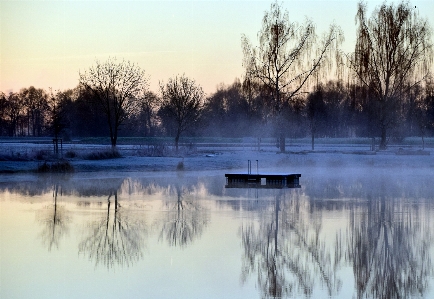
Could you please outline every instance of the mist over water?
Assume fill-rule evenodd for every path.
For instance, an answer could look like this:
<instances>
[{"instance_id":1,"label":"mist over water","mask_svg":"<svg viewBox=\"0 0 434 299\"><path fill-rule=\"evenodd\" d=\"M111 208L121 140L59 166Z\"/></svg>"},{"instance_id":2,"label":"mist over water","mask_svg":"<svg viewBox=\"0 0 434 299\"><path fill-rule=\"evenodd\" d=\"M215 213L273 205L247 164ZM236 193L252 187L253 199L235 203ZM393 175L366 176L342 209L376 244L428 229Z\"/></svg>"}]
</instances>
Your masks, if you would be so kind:
<instances>
[{"instance_id":1,"label":"mist over water","mask_svg":"<svg viewBox=\"0 0 434 299\"><path fill-rule=\"evenodd\" d=\"M433 235L434 203L433 175L429 168L404 169L400 166L351 168L345 163L331 165L327 168L310 166L307 160L300 169L300 189L283 189L225 188L225 178L221 172L185 173L76 174L65 176L18 175L0 183L1 225L1 298L26 298L140 297L165 298L172 296L179 298L203 297L212 298L259 298L268 297L291 298L347 298L351 297L386 298L412 297L429 298L434 295Z\"/></svg>"}]
</instances>

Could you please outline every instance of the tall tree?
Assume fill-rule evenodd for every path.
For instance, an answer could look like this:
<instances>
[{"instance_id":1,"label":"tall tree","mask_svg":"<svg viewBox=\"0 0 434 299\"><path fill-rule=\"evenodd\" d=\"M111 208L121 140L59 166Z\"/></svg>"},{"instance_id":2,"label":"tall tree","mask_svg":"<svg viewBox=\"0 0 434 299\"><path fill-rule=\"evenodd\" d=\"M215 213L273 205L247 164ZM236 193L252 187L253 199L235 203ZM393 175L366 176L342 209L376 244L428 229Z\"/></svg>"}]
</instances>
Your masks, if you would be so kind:
<instances>
[{"instance_id":1,"label":"tall tree","mask_svg":"<svg viewBox=\"0 0 434 299\"><path fill-rule=\"evenodd\" d=\"M48 107L47 102L48 94L42 89L31 86L28 88L22 88L19 95L22 101L23 101L27 111L27 132L28 136L42 136L42 129L44 124L45 116Z\"/></svg>"},{"instance_id":2,"label":"tall tree","mask_svg":"<svg viewBox=\"0 0 434 299\"><path fill-rule=\"evenodd\" d=\"M18 124L21 117L23 117L23 113L24 105L19 96L19 94L10 92L9 95L4 95L3 92L0 96L0 134L5 134L12 137L18 135Z\"/></svg>"},{"instance_id":3,"label":"tall tree","mask_svg":"<svg viewBox=\"0 0 434 299\"><path fill-rule=\"evenodd\" d=\"M375 9L368 20L366 11L367 7L364 2L359 2L356 17L357 27L357 39L354 53L349 56L349 65L361 83L369 89L371 103L375 108L381 137L380 148L386 148L388 132L397 122L404 95L428 75L431 67L433 52L431 38L432 31L427 20L420 17L416 8L410 5L409 2L403 1L397 5L384 3Z\"/></svg>"},{"instance_id":4,"label":"tall tree","mask_svg":"<svg viewBox=\"0 0 434 299\"><path fill-rule=\"evenodd\" d=\"M72 90L67 90L63 92L58 91L54 95L51 89L50 94L48 101L48 127L49 131L53 134L54 140L53 140L55 148L55 153L58 154L58 144L60 135L63 130L66 126L65 110L63 106L67 104L70 99L71 99L73 92Z\"/></svg>"},{"instance_id":5,"label":"tall tree","mask_svg":"<svg viewBox=\"0 0 434 299\"><path fill-rule=\"evenodd\" d=\"M98 61L84 73L80 73L80 77L79 81L81 86L91 92L105 114L110 132L111 145L115 149L117 141L119 127L128 117L139 110L140 99L147 90L149 80L145 75L145 71L135 64L128 61L117 62L115 58L109 58L107 61L102 63Z\"/></svg>"},{"instance_id":6,"label":"tall tree","mask_svg":"<svg viewBox=\"0 0 434 299\"><path fill-rule=\"evenodd\" d=\"M140 106L140 112L138 116L140 120L142 128L141 133L145 136L154 136L157 127L156 120L156 113L158 102L158 95L152 92L147 92L142 98Z\"/></svg>"},{"instance_id":7,"label":"tall tree","mask_svg":"<svg viewBox=\"0 0 434 299\"><path fill-rule=\"evenodd\" d=\"M307 98L306 109L306 113L310 123L311 139L311 144L312 152L314 149L314 141L317 130L321 125L326 123L326 116L327 118L326 110L326 106L324 100L324 92L322 86L318 86L315 92L311 93Z\"/></svg>"},{"instance_id":8,"label":"tall tree","mask_svg":"<svg viewBox=\"0 0 434 299\"><path fill-rule=\"evenodd\" d=\"M170 78L166 84L160 82L161 100L159 115L166 124L172 125L175 132L175 146L177 151L181 133L185 131L192 126L198 121L201 112L203 108L204 93L202 89L194 80L183 75Z\"/></svg>"},{"instance_id":9,"label":"tall tree","mask_svg":"<svg viewBox=\"0 0 434 299\"><path fill-rule=\"evenodd\" d=\"M282 5L276 1L271 4L270 11L265 12L262 23L262 28L258 33L259 47L254 47L246 36L242 35L242 44L244 55L244 60L243 64L246 70L246 77L259 81L268 88L272 95L272 111L279 118L286 101L290 100L305 91L306 83L316 75L321 67L331 66L334 51L344 39L341 29L335 25L331 25L328 31L320 40L315 31L315 27L312 21L307 18L303 25L290 21L288 11L283 9ZM285 152L285 129L279 123L280 150Z\"/></svg>"}]
</instances>

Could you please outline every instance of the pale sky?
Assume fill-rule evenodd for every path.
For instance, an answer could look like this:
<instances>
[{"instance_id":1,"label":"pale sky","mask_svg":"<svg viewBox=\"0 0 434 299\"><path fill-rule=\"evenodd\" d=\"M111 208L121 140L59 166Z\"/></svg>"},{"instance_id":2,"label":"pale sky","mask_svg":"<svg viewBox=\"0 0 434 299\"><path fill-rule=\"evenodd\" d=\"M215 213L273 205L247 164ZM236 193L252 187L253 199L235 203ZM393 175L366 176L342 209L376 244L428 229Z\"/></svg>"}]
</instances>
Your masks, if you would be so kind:
<instances>
[{"instance_id":1,"label":"pale sky","mask_svg":"<svg viewBox=\"0 0 434 299\"><path fill-rule=\"evenodd\" d=\"M170 77L184 73L201 85L207 94L215 92L218 84L232 84L235 78L241 78L243 74L242 60L241 35L246 34L255 46L264 11L270 8L271 0L249 1L234 0L218 1L151 1L147 0L85 1L16 1L0 0L0 90L6 93L33 85L38 88L61 90L77 87L79 74L94 64L96 60L104 61L110 57L115 57L120 61L124 59L138 64L150 76L150 90L158 92L159 81L167 81ZM319 34L326 31L333 21L342 28L345 34L344 52L351 52L355 42L357 0L338 1L310 0L305 1L283 0L284 7L288 9L291 21L303 22L306 16L314 20ZM434 1L430 0L411 1L419 10L421 16L429 19L430 25L434 26ZM384 1L366 1L369 12Z\"/></svg>"}]
</instances>

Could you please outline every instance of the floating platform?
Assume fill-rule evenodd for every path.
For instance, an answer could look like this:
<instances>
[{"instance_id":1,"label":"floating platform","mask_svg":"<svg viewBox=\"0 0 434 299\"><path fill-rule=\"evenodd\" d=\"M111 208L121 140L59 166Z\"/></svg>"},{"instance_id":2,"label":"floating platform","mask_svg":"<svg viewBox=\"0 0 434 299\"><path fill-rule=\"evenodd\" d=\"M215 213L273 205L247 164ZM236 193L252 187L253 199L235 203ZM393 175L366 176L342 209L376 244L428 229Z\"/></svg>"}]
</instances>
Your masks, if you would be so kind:
<instances>
[{"instance_id":1,"label":"floating platform","mask_svg":"<svg viewBox=\"0 0 434 299\"><path fill-rule=\"evenodd\" d=\"M226 180L225 188L273 188L277 189L286 188L300 188L299 179L301 176L301 174L272 173L253 174L248 173L235 173L231 174L225 174Z\"/></svg>"}]
</instances>

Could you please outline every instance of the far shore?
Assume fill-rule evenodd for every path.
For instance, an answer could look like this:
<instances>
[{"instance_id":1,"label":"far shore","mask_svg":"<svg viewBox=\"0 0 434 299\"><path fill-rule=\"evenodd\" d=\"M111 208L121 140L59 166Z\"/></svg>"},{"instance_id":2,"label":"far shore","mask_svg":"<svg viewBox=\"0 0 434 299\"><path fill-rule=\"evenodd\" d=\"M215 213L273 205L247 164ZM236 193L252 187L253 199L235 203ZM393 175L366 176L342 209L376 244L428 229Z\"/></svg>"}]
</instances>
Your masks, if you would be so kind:
<instances>
[{"instance_id":1,"label":"far shore","mask_svg":"<svg viewBox=\"0 0 434 299\"><path fill-rule=\"evenodd\" d=\"M335 169L339 167L379 169L387 167L396 167L404 169L412 169L423 168L434 169L434 160L431 156L434 151L434 147L430 146L423 149L418 145L394 145L383 151L373 150L366 144L336 143L318 143L313 151L308 143L288 144L286 153L282 153L272 144L262 145L258 148L255 142L249 142L234 144L224 144L184 146L177 152L171 147L161 148L157 147L153 148L134 145L122 145L118 147L119 157L114 158L106 157L104 153L111 150L108 146L99 144L65 144L61 152L56 157L52 152L52 145L45 143L0 142L0 172L2 176L10 174L35 172L44 163L54 163L59 160L66 161L72 165L75 173L86 172L120 172L193 171L220 171L224 172L239 171L247 172L247 161L252 160L252 171L274 171L294 173L302 171L307 168L328 169Z\"/></svg>"}]
</instances>

